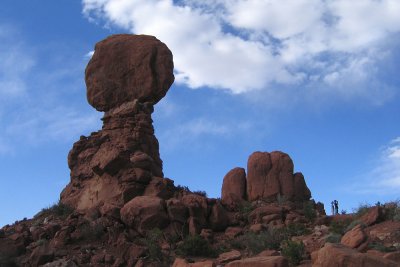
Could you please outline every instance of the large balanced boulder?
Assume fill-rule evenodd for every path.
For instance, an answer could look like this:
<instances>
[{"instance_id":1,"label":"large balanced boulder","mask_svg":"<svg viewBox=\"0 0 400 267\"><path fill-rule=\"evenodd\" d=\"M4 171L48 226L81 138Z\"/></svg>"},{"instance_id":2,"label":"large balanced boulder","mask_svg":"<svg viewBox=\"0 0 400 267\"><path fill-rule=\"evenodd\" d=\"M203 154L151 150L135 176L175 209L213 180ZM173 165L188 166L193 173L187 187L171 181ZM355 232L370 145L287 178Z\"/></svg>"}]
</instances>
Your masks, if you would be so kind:
<instances>
[{"instance_id":1,"label":"large balanced boulder","mask_svg":"<svg viewBox=\"0 0 400 267\"><path fill-rule=\"evenodd\" d=\"M87 94L88 102L99 111L107 111L129 101L137 99L142 102L151 102L154 104L164 97L174 80L172 54L166 45L153 36L143 35L120 34L113 35L97 43L95 47L94 53L85 71L85 77L87 88Z\"/></svg>"}]
</instances>

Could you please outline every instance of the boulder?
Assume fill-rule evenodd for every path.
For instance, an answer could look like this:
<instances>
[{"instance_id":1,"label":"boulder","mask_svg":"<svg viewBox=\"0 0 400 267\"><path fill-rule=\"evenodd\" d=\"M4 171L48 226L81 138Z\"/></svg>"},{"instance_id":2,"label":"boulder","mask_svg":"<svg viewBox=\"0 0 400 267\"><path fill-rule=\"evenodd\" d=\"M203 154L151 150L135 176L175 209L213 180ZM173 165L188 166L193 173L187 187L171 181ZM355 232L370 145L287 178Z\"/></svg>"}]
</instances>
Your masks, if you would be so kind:
<instances>
[{"instance_id":1,"label":"boulder","mask_svg":"<svg viewBox=\"0 0 400 267\"><path fill-rule=\"evenodd\" d=\"M303 175L300 173L293 174L294 167L291 158L285 153L279 151L275 151L270 153L266 152L255 152L249 157L247 167L247 196L249 201L254 201L258 199L263 199L275 201L278 196L283 196L289 200L293 200L302 201L310 199L311 195L309 190L305 183Z\"/></svg>"},{"instance_id":2,"label":"boulder","mask_svg":"<svg viewBox=\"0 0 400 267\"><path fill-rule=\"evenodd\" d=\"M246 199L246 174L244 168L234 168L227 173L223 179L223 183L221 191L221 198L222 204L232 210L238 207L241 202Z\"/></svg>"},{"instance_id":3,"label":"boulder","mask_svg":"<svg viewBox=\"0 0 400 267\"><path fill-rule=\"evenodd\" d=\"M94 53L85 70L85 79L87 87L87 98L89 103L99 111L106 111L119 106L124 103L137 99L142 102L151 102L154 104L164 97L174 80L172 54L168 47L153 36L124 34L112 35L96 44Z\"/></svg>"},{"instance_id":4,"label":"boulder","mask_svg":"<svg viewBox=\"0 0 400 267\"><path fill-rule=\"evenodd\" d=\"M233 250L228 252L222 253L218 256L217 261L218 263L222 264L236 260L239 260L241 258L241 254L240 251L236 250Z\"/></svg>"},{"instance_id":5,"label":"boulder","mask_svg":"<svg viewBox=\"0 0 400 267\"><path fill-rule=\"evenodd\" d=\"M281 256L267 256L265 257L261 256L259 257L254 257L241 260L239 260L233 261L225 265L225 267L289 267L288 261L283 257Z\"/></svg>"},{"instance_id":6,"label":"boulder","mask_svg":"<svg viewBox=\"0 0 400 267\"><path fill-rule=\"evenodd\" d=\"M220 203L221 202L218 202L213 205L211 209L211 213L208 219L210 225L213 231L221 231L225 230L229 223L229 218L226 211Z\"/></svg>"},{"instance_id":7,"label":"boulder","mask_svg":"<svg viewBox=\"0 0 400 267\"><path fill-rule=\"evenodd\" d=\"M367 236L364 232L362 226L359 224L352 229L344 234L344 235L341 239L341 244L345 245L351 248L356 248L358 247L366 240Z\"/></svg>"},{"instance_id":8,"label":"boulder","mask_svg":"<svg viewBox=\"0 0 400 267\"><path fill-rule=\"evenodd\" d=\"M398 266L398 264L390 260L385 259L381 257L365 253L361 253L355 250L340 244L326 243L324 247L319 250L312 253L312 259L313 267L378 267L394 267Z\"/></svg>"},{"instance_id":9,"label":"boulder","mask_svg":"<svg viewBox=\"0 0 400 267\"><path fill-rule=\"evenodd\" d=\"M373 206L375 207L370 208L367 213L363 215L360 219L364 224L368 226L378 223L382 218L382 208L378 206Z\"/></svg>"},{"instance_id":10,"label":"boulder","mask_svg":"<svg viewBox=\"0 0 400 267\"><path fill-rule=\"evenodd\" d=\"M159 228L161 229L167 226L169 222L168 217L166 210L166 206L164 200L158 197L150 196L138 196L133 199L124 205L120 212L122 221L128 226L133 228L142 233L148 230L155 228Z\"/></svg>"}]
</instances>

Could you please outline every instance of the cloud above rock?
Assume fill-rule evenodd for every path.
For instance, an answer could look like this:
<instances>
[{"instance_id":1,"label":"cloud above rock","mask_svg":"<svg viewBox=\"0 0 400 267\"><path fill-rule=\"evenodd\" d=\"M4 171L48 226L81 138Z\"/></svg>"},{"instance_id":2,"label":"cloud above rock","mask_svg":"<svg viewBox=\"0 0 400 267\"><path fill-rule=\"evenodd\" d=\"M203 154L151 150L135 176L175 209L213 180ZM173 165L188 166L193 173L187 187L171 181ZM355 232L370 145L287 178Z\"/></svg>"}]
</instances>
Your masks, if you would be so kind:
<instances>
[{"instance_id":1,"label":"cloud above rock","mask_svg":"<svg viewBox=\"0 0 400 267\"><path fill-rule=\"evenodd\" d=\"M182 0L178 1L166 0L83 0L83 12L91 21L100 21L108 26L116 26L133 33L154 35L167 44L174 54L176 81L192 88L209 87L217 89L226 89L234 93L240 93L283 86L324 87L348 97L371 93L368 84L380 85L386 95L389 85L384 81L379 80L376 68L391 56L392 48L391 41L400 37L400 3L396 0L372 0L358 1L336 0L332 1L314 0L256 0L252 1L238 0L233 1L223 0L204 1Z\"/></svg>"}]
</instances>

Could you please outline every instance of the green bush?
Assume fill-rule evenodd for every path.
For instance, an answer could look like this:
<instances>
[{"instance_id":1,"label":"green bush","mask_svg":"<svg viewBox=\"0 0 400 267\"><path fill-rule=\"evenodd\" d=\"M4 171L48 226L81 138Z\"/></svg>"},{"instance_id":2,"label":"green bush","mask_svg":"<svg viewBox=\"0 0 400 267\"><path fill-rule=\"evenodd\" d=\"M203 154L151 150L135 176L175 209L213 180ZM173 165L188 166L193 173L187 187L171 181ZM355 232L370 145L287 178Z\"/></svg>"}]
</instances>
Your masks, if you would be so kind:
<instances>
[{"instance_id":1,"label":"green bush","mask_svg":"<svg viewBox=\"0 0 400 267\"><path fill-rule=\"evenodd\" d=\"M352 221L351 219L347 219L343 221L335 221L331 222L330 226L329 227L329 231L336 234L343 235L346 231L346 229L348 226Z\"/></svg>"},{"instance_id":2,"label":"green bush","mask_svg":"<svg viewBox=\"0 0 400 267\"><path fill-rule=\"evenodd\" d=\"M42 216L46 217L51 215L63 218L65 218L67 217L74 211L73 208L69 206L64 204L59 200L59 201L51 206L42 209L35 217Z\"/></svg>"},{"instance_id":3,"label":"green bush","mask_svg":"<svg viewBox=\"0 0 400 267\"><path fill-rule=\"evenodd\" d=\"M340 243L341 239L342 236L339 234L335 233L331 233L326 237L325 242L334 243Z\"/></svg>"},{"instance_id":4,"label":"green bush","mask_svg":"<svg viewBox=\"0 0 400 267\"><path fill-rule=\"evenodd\" d=\"M286 237L288 239L289 239L294 236L298 236L310 234L311 232L309 229L308 230L304 224L295 223L291 223L281 230Z\"/></svg>"},{"instance_id":5,"label":"green bush","mask_svg":"<svg viewBox=\"0 0 400 267\"><path fill-rule=\"evenodd\" d=\"M354 210L353 210L356 216L357 217L359 218L360 217L367 213L368 213L368 212L371 207L371 206L372 205L364 203L366 204L360 204L359 207Z\"/></svg>"},{"instance_id":6,"label":"green bush","mask_svg":"<svg viewBox=\"0 0 400 267\"><path fill-rule=\"evenodd\" d=\"M183 240L183 243L179 245L176 252L181 255L186 256L196 256L213 257L217 256L215 250L213 250L208 241L204 239L198 235L190 235Z\"/></svg>"},{"instance_id":7,"label":"green bush","mask_svg":"<svg viewBox=\"0 0 400 267\"><path fill-rule=\"evenodd\" d=\"M349 223L345 229L344 233L345 231L345 233L351 230L358 225L362 225L360 226L365 227L365 224L362 222L358 220L354 220L356 221L352 221L350 224Z\"/></svg>"},{"instance_id":8,"label":"green bush","mask_svg":"<svg viewBox=\"0 0 400 267\"><path fill-rule=\"evenodd\" d=\"M376 242L372 242L368 244L368 248L380 251L386 253L396 251L396 248L392 247L387 247L385 246L381 243Z\"/></svg>"},{"instance_id":9,"label":"green bush","mask_svg":"<svg viewBox=\"0 0 400 267\"><path fill-rule=\"evenodd\" d=\"M400 205L399 201L392 201L394 202L387 203L384 205L385 215L385 219L387 220L400 221Z\"/></svg>"},{"instance_id":10,"label":"green bush","mask_svg":"<svg viewBox=\"0 0 400 267\"><path fill-rule=\"evenodd\" d=\"M162 231L158 228L154 228L146 233L146 237L141 239L140 242L141 243L145 246L146 246L148 250L149 258L154 261L162 262L163 258L162 250L159 244L159 241L162 237Z\"/></svg>"},{"instance_id":11,"label":"green bush","mask_svg":"<svg viewBox=\"0 0 400 267\"><path fill-rule=\"evenodd\" d=\"M283 232L284 231L271 229L268 231L264 231L257 234L252 232L248 232L243 235L237 237L230 242L232 247L238 249L244 249L248 251L252 255L257 254L266 249L279 249L280 245L285 236Z\"/></svg>"},{"instance_id":12,"label":"green bush","mask_svg":"<svg viewBox=\"0 0 400 267\"><path fill-rule=\"evenodd\" d=\"M250 212L254 210L254 208L251 204L251 203L247 201L242 201L244 202L240 203L239 208L238 206L240 216L244 218L247 218L250 213Z\"/></svg>"},{"instance_id":13,"label":"green bush","mask_svg":"<svg viewBox=\"0 0 400 267\"><path fill-rule=\"evenodd\" d=\"M304 244L302 242L298 242L290 240L285 240L282 244L282 255L293 265L297 265L302 261L305 250Z\"/></svg>"},{"instance_id":14,"label":"green bush","mask_svg":"<svg viewBox=\"0 0 400 267\"><path fill-rule=\"evenodd\" d=\"M317 214L314 207L314 202L312 201L308 201L303 204L303 212L305 217L310 221L314 221L317 216Z\"/></svg>"}]
</instances>

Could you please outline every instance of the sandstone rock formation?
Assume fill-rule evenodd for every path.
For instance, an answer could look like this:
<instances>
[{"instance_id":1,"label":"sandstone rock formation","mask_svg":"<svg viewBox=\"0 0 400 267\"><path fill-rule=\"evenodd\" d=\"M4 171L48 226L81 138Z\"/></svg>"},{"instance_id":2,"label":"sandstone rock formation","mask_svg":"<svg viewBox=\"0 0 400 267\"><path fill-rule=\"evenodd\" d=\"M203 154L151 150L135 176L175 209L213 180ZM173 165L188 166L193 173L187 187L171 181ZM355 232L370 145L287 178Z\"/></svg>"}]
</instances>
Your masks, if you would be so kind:
<instances>
[{"instance_id":1,"label":"sandstone rock formation","mask_svg":"<svg viewBox=\"0 0 400 267\"><path fill-rule=\"evenodd\" d=\"M71 181L61 194L61 201L79 210L85 210L107 204L121 206L133 198L144 193L157 195L157 190L167 194L171 181L163 180L162 163L159 154L159 143L155 136L151 116L154 109L153 104L157 103L167 92L174 79L172 55L167 46L154 37L142 35L126 35L114 35L96 44L95 52L86 69L87 94L89 103L98 110L105 111L102 130L94 133L87 137L82 136L74 145L68 156L68 163L71 170Z\"/></svg>"},{"instance_id":2,"label":"sandstone rock formation","mask_svg":"<svg viewBox=\"0 0 400 267\"><path fill-rule=\"evenodd\" d=\"M249 158L247 168L247 192L248 200L253 201L259 199L268 199L275 200L278 195L284 196L289 200L297 200L301 201L310 200L311 194L305 183L304 178L301 173L294 174L293 171L294 167L291 158L285 153L279 151L275 151L270 153L266 152L254 152Z\"/></svg>"},{"instance_id":3,"label":"sandstone rock formation","mask_svg":"<svg viewBox=\"0 0 400 267\"><path fill-rule=\"evenodd\" d=\"M85 75L88 102L99 111L108 111L119 106L124 103L138 99L141 103L148 102L155 104L162 98L163 98L174 80L172 54L168 47L153 36L141 35L117 34L119 35L113 35L96 44L94 54L86 68Z\"/></svg>"},{"instance_id":4,"label":"sandstone rock formation","mask_svg":"<svg viewBox=\"0 0 400 267\"><path fill-rule=\"evenodd\" d=\"M306 184L302 173L293 173L294 166L291 158L285 153L278 151L274 151L270 153L266 152L255 152L249 157L247 167L247 177L244 168L235 168L228 172L223 179L222 192L222 202L227 208L231 210L238 207L243 200L254 201L260 199L275 202L280 198L286 200L302 203L311 199L311 193Z\"/></svg>"}]
</instances>

